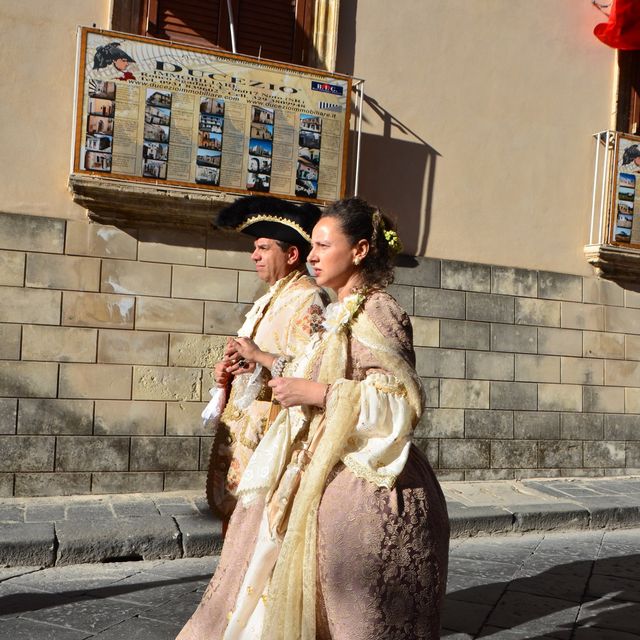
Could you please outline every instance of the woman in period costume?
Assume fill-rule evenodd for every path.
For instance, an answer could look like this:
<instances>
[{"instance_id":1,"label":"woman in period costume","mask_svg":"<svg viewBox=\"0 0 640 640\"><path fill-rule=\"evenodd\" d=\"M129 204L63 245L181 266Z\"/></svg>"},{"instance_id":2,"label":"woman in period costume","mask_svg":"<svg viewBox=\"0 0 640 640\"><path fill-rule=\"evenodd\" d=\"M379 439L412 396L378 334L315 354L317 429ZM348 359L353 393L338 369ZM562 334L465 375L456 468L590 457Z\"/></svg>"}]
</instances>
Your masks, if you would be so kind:
<instances>
[{"instance_id":1,"label":"woman in period costume","mask_svg":"<svg viewBox=\"0 0 640 640\"><path fill-rule=\"evenodd\" d=\"M313 336L304 354L290 361L287 354L266 354L245 338L236 339L238 357L272 367L272 397L282 408L251 457L238 488L239 503L232 515L219 566L198 608L179 635L179 640L433 640L440 637L440 616L446 585L449 528L444 497L427 459L411 442L411 433L422 413L424 393L415 366L410 318L383 289L392 279L392 262L400 242L388 219L360 199L335 202L324 214L313 230L310 259L319 285L332 288L339 299L327 308L323 330Z\"/></svg>"}]
</instances>

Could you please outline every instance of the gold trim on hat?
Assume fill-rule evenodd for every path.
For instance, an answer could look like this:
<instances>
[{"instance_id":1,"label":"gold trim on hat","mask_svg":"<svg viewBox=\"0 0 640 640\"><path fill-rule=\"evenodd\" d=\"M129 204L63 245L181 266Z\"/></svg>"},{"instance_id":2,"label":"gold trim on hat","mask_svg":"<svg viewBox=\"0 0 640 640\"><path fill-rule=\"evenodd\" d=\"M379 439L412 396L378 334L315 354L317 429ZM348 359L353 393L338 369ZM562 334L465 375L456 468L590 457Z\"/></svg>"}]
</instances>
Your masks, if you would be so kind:
<instances>
[{"instance_id":1,"label":"gold trim on hat","mask_svg":"<svg viewBox=\"0 0 640 640\"><path fill-rule=\"evenodd\" d=\"M251 216L244 222L239 225L236 229L237 231L241 231L253 224L259 222L275 222L291 228L297 231L307 242L311 244L311 236L305 231L301 225L289 219L283 217L266 214L256 214Z\"/></svg>"}]
</instances>

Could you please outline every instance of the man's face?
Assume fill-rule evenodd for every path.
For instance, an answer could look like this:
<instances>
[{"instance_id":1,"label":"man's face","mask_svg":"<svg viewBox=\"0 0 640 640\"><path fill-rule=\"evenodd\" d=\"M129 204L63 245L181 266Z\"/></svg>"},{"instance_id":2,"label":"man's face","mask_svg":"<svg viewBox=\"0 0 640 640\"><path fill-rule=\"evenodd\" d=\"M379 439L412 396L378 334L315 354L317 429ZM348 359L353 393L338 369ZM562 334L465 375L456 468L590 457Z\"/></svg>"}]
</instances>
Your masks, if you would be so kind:
<instances>
[{"instance_id":1,"label":"man's face","mask_svg":"<svg viewBox=\"0 0 640 640\"><path fill-rule=\"evenodd\" d=\"M254 243L254 250L251 257L255 264L258 277L269 285L273 284L290 273L294 266L289 264L288 256L286 252L282 250L275 240L266 238L257 238Z\"/></svg>"},{"instance_id":2,"label":"man's face","mask_svg":"<svg viewBox=\"0 0 640 640\"><path fill-rule=\"evenodd\" d=\"M126 70L129 65L129 61L126 60L126 59L120 58L114 61L114 65L118 71L122 72Z\"/></svg>"}]
</instances>

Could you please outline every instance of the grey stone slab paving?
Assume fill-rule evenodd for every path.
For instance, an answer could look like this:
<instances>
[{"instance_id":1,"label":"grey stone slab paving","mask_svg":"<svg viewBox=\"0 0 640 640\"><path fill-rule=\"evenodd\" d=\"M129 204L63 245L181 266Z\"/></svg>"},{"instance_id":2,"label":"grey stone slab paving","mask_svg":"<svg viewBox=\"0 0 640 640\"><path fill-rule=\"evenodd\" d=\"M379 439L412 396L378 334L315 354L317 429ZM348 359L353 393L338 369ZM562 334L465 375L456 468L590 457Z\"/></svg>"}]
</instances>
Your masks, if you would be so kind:
<instances>
[{"instance_id":1,"label":"grey stone slab paving","mask_svg":"<svg viewBox=\"0 0 640 640\"><path fill-rule=\"evenodd\" d=\"M156 494L152 497L154 502L157 506L164 505L188 505L193 502L187 497L182 495L170 494Z\"/></svg>"},{"instance_id":2,"label":"grey stone slab paving","mask_svg":"<svg viewBox=\"0 0 640 640\"><path fill-rule=\"evenodd\" d=\"M178 578L202 576L207 584L218 564L219 556L207 556L196 558L183 558L180 562L164 561L160 561L145 569L145 573L159 575L165 577ZM144 563L146 567L151 563ZM133 565L141 563L130 563Z\"/></svg>"},{"instance_id":3,"label":"grey stone slab paving","mask_svg":"<svg viewBox=\"0 0 640 640\"><path fill-rule=\"evenodd\" d=\"M521 640L526 637L529 640L553 640L553 636L542 635L536 634L523 636L523 632L519 629L501 629L496 627L484 626L481 638L491 638L491 640Z\"/></svg>"},{"instance_id":4,"label":"grey stone slab paving","mask_svg":"<svg viewBox=\"0 0 640 640\"><path fill-rule=\"evenodd\" d=\"M635 553L640 551L640 544L634 530L628 530L606 531L604 533L599 555L602 555L611 550L614 555L621 555L627 553ZM619 553L614 553L617 548Z\"/></svg>"},{"instance_id":5,"label":"grey stone slab paving","mask_svg":"<svg viewBox=\"0 0 640 640\"><path fill-rule=\"evenodd\" d=\"M578 615L579 606L574 603L560 599L519 592L507 591L497 604L488 619L486 624L502 628L513 629L517 627L523 638L532 637L532 634L546 633L554 638L570 639L572 627Z\"/></svg>"},{"instance_id":6,"label":"grey stone slab paving","mask_svg":"<svg viewBox=\"0 0 640 640\"><path fill-rule=\"evenodd\" d=\"M586 595L591 596L596 598L608 595L612 598L625 601L640 602L640 575L635 579L629 579L618 576L602 575L593 575L588 583ZM639 633L640 631L640 621L639 623Z\"/></svg>"},{"instance_id":7,"label":"grey stone slab paving","mask_svg":"<svg viewBox=\"0 0 640 640\"><path fill-rule=\"evenodd\" d=\"M202 597L201 593L194 591L183 594L179 597L161 605L147 609L140 614L140 617L161 622L176 624L183 626L191 616L197 607Z\"/></svg>"},{"instance_id":8,"label":"grey stone slab paving","mask_svg":"<svg viewBox=\"0 0 640 640\"><path fill-rule=\"evenodd\" d=\"M24 512L24 522L53 522L57 520L64 520L66 508L63 504L51 505L34 505L26 505Z\"/></svg>"},{"instance_id":9,"label":"grey stone slab paving","mask_svg":"<svg viewBox=\"0 0 640 640\"><path fill-rule=\"evenodd\" d=\"M113 501L112 508L117 518L118 517L130 517L153 516L160 514L153 500L145 499L143 500L127 501Z\"/></svg>"},{"instance_id":10,"label":"grey stone slab paving","mask_svg":"<svg viewBox=\"0 0 640 640\"><path fill-rule=\"evenodd\" d=\"M16 618L9 620L2 620L2 626L0 630L0 637L3 640L83 640L90 637L86 632L56 627L51 625L29 620Z\"/></svg>"},{"instance_id":11,"label":"grey stone slab paving","mask_svg":"<svg viewBox=\"0 0 640 640\"><path fill-rule=\"evenodd\" d=\"M451 570L443 637L501 638L505 640L563 638L575 640L630 640L629 633L640 632L640 581L624 576L638 571L635 561L640 540L640 529L609 532L601 531L585 531L499 537L488 540L474 539L459 545L451 551ZM495 561L502 546L505 550L505 556L515 563L522 561L513 577L506 579L495 572ZM488 606L491 610L478 630L477 621ZM619 553L622 548L628 552L624 557ZM486 565L485 571L475 564ZM616 549L619 555L610 555Z\"/></svg>"},{"instance_id":12,"label":"grey stone slab paving","mask_svg":"<svg viewBox=\"0 0 640 640\"><path fill-rule=\"evenodd\" d=\"M60 594L49 593L30 586L15 584L9 581L0 585L0 629L3 628L5 620L18 617L30 612L53 607L70 602L68 598Z\"/></svg>"},{"instance_id":13,"label":"grey stone slab paving","mask_svg":"<svg viewBox=\"0 0 640 640\"><path fill-rule=\"evenodd\" d=\"M121 600L144 605L149 608L168 602L196 589L209 574L178 578L168 578L150 573L142 572L124 579L108 588L108 595ZM105 589L88 591L93 597L102 597L105 593Z\"/></svg>"},{"instance_id":14,"label":"grey stone slab paving","mask_svg":"<svg viewBox=\"0 0 640 640\"><path fill-rule=\"evenodd\" d=\"M573 497L571 498L586 497L595 497L604 495L597 488L593 488L579 484L559 481L552 484L543 482L525 481L524 484L529 487L550 495L562 498Z\"/></svg>"},{"instance_id":15,"label":"grey stone slab paving","mask_svg":"<svg viewBox=\"0 0 640 640\"><path fill-rule=\"evenodd\" d=\"M13 578L24 575L41 570L42 567L36 566L28 566L24 567L12 567L0 568L0 584L4 581Z\"/></svg>"},{"instance_id":16,"label":"grey stone slab paving","mask_svg":"<svg viewBox=\"0 0 640 640\"><path fill-rule=\"evenodd\" d=\"M66 628L95 634L116 624L129 619L143 608L139 605L111 598L94 599L87 597L78 597L72 601L23 614L20 618L41 622Z\"/></svg>"},{"instance_id":17,"label":"grey stone slab paving","mask_svg":"<svg viewBox=\"0 0 640 640\"><path fill-rule=\"evenodd\" d=\"M541 533L456 540L451 546L448 591L443 619L443 640L475 640L481 638L496 640L544 640L567 638L573 640L631 640L638 637L637 621L640 617L640 581L627 575L636 569L640 529L613 531L584 531ZM0 582L0 612L10 605L12 612L0 619L0 640L4 640L5 628L12 633L5 638L54 639L99 638L103 640L174 640L180 628L195 609L216 565L216 557L59 567L19 573ZM77 627L87 635L70 634ZM46 592L42 589L58 589L58 593Z\"/></svg>"},{"instance_id":18,"label":"grey stone slab paving","mask_svg":"<svg viewBox=\"0 0 640 640\"><path fill-rule=\"evenodd\" d=\"M87 504L83 504L79 505L70 505L66 510L66 520L82 520L107 519L112 519L116 516L109 504L99 504L95 505Z\"/></svg>"},{"instance_id":19,"label":"grey stone slab paving","mask_svg":"<svg viewBox=\"0 0 640 640\"><path fill-rule=\"evenodd\" d=\"M0 506L0 523L18 522L22 522L24 517L24 508L17 506Z\"/></svg>"},{"instance_id":20,"label":"grey stone slab paving","mask_svg":"<svg viewBox=\"0 0 640 640\"><path fill-rule=\"evenodd\" d=\"M462 632L473 635L479 632L486 619L493 609L494 605L460 601L448 599L445 603L442 618L442 627L457 632Z\"/></svg>"},{"instance_id":21,"label":"grey stone slab paving","mask_svg":"<svg viewBox=\"0 0 640 640\"><path fill-rule=\"evenodd\" d=\"M594 627L582 627L577 629L573 637L573 640L638 640L640 635L633 633L627 633L618 631L614 631L610 629L605 629Z\"/></svg>"},{"instance_id":22,"label":"grey stone slab paving","mask_svg":"<svg viewBox=\"0 0 640 640\"><path fill-rule=\"evenodd\" d=\"M97 566L93 564L86 564L61 566L21 575L15 578L11 583L27 586L31 586L48 592L66 595L82 593L91 590L107 587L141 572L141 562L122 562L120 563L107 563Z\"/></svg>"},{"instance_id":23,"label":"grey stone slab paving","mask_svg":"<svg viewBox=\"0 0 640 640\"><path fill-rule=\"evenodd\" d=\"M590 559L596 556L601 546L604 533L603 531L585 531L581 532L563 532L552 535L547 535L541 541L537 550L537 555L555 555L557 560L561 559L563 564L570 560L581 559Z\"/></svg>"},{"instance_id":24,"label":"grey stone slab paving","mask_svg":"<svg viewBox=\"0 0 640 640\"><path fill-rule=\"evenodd\" d=\"M449 572L461 575L466 575L476 577L483 577L487 583L489 580L496 581L507 581L513 578L519 568L519 563L511 563L488 561L490 560L462 558L452 555L449 560Z\"/></svg>"},{"instance_id":25,"label":"grey stone slab paving","mask_svg":"<svg viewBox=\"0 0 640 640\"><path fill-rule=\"evenodd\" d=\"M449 572L447 584L447 596L449 600L457 600L472 603L486 605L495 605L506 589L509 583L508 581L495 581L495 579L482 575L472 575L453 572Z\"/></svg>"},{"instance_id":26,"label":"grey stone slab paving","mask_svg":"<svg viewBox=\"0 0 640 640\"><path fill-rule=\"evenodd\" d=\"M593 561L589 558L573 561L569 558L561 559L557 556L552 554L536 554L525 561L515 577L518 579L525 577L533 577L544 573L549 575L549 581L553 579L550 575L560 573L562 577L571 577L575 576L584 578L586 580L593 570Z\"/></svg>"},{"instance_id":27,"label":"grey stone slab paving","mask_svg":"<svg viewBox=\"0 0 640 640\"><path fill-rule=\"evenodd\" d=\"M443 629L441 633L441 637L450 640L472 640L475 638L475 634L471 634L462 632L458 632L447 629Z\"/></svg>"},{"instance_id":28,"label":"grey stone slab paving","mask_svg":"<svg viewBox=\"0 0 640 640\"><path fill-rule=\"evenodd\" d=\"M594 568L594 575L605 575L614 576L618 578L629 579L633 580L640 578L640 553L632 555L627 555L611 556L607 558L599 558Z\"/></svg>"},{"instance_id":29,"label":"grey stone slab paving","mask_svg":"<svg viewBox=\"0 0 640 640\"><path fill-rule=\"evenodd\" d=\"M563 574L559 573L544 573L536 575L516 578L510 582L507 590L556 598L573 602L578 603L582 601L588 581L588 575Z\"/></svg>"},{"instance_id":30,"label":"grey stone slab paving","mask_svg":"<svg viewBox=\"0 0 640 640\"><path fill-rule=\"evenodd\" d=\"M161 515L176 516L180 516L195 515L200 513L194 504L157 504L156 506Z\"/></svg>"},{"instance_id":31,"label":"grey stone slab paving","mask_svg":"<svg viewBox=\"0 0 640 640\"><path fill-rule=\"evenodd\" d=\"M455 549L455 556L460 558L464 557L483 560L490 560L499 562L522 563L537 549L544 536L540 535L510 536L507 543L504 537L493 537L471 538L462 540Z\"/></svg>"},{"instance_id":32,"label":"grey stone slab paving","mask_svg":"<svg viewBox=\"0 0 640 640\"><path fill-rule=\"evenodd\" d=\"M143 618L133 618L115 626L92 637L102 640L174 640L180 629L180 625Z\"/></svg>"},{"instance_id":33,"label":"grey stone slab paving","mask_svg":"<svg viewBox=\"0 0 640 640\"><path fill-rule=\"evenodd\" d=\"M587 604L581 608L577 621L578 627L597 627L607 631L603 634L603 638L608 638L609 631L613 631L629 633L640 633L640 604L616 601L604 598Z\"/></svg>"}]
</instances>

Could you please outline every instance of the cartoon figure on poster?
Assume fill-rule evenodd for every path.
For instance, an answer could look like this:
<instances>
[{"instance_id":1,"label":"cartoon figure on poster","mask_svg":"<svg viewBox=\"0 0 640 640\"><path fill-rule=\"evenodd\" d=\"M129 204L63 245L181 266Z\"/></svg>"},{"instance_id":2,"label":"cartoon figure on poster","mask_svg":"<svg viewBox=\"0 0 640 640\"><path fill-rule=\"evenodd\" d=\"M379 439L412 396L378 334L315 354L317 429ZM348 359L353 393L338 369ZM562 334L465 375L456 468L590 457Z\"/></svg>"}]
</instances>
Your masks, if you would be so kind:
<instances>
[{"instance_id":1,"label":"cartoon figure on poster","mask_svg":"<svg viewBox=\"0 0 640 640\"><path fill-rule=\"evenodd\" d=\"M122 75L113 79L124 81L135 80L134 74L127 68L136 61L120 47L120 42L112 42L105 45L98 46L95 53L93 69L98 70L109 67L111 64L115 68L116 72Z\"/></svg>"}]
</instances>

